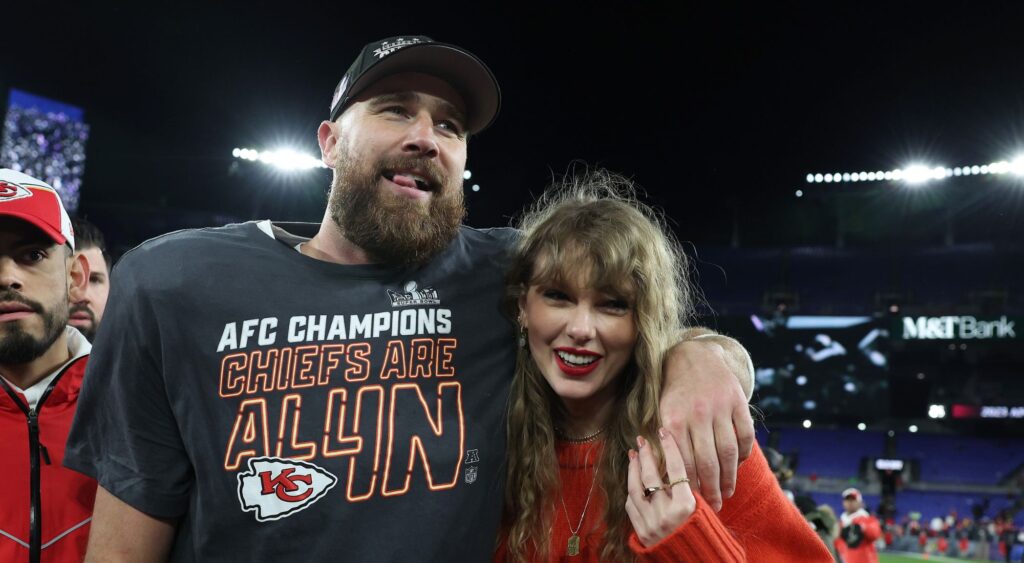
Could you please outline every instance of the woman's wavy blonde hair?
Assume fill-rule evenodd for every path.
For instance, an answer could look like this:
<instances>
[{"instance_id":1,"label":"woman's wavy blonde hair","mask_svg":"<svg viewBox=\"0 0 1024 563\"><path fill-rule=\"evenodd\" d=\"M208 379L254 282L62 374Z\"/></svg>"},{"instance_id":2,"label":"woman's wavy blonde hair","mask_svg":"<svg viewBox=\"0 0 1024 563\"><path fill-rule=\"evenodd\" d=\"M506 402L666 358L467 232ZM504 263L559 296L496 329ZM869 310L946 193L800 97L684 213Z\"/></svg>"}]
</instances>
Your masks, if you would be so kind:
<instances>
[{"instance_id":1,"label":"woman's wavy blonde hair","mask_svg":"<svg viewBox=\"0 0 1024 563\"><path fill-rule=\"evenodd\" d=\"M661 424L658 405L662 383L662 358L693 314L693 294L688 279L688 261L659 213L637 199L636 189L629 179L602 169L567 176L563 181L549 188L518 222L522 231L507 279L507 312L518 319L520 299L532 284L582 284L628 299L639 333L632 360L617 381L618 392L598 466L605 501L604 517L607 527L601 559L620 562L632 558L626 546L630 525L625 509L628 453L639 433L658 448L657 430ZM520 347L509 403L508 438L508 475L505 494L504 532L502 537L512 561L524 561L536 554L549 554L548 540L560 487L554 428L564 414L563 406L539 371L527 347Z\"/></svg>"}]
</instances>

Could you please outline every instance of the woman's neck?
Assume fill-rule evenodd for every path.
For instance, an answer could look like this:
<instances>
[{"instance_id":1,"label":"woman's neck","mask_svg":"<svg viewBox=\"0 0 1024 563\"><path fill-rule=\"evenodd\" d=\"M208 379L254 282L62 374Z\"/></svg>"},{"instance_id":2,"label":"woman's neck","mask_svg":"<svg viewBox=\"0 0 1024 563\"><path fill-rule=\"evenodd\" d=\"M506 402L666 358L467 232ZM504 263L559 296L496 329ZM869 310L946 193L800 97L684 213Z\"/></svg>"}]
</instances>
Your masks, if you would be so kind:
<instances>
[{"instance_id":1,"label":"woman's neck","mask_svg":"<svg viewBox=\"0 0 1024 563\"><path fill-rule=\"evenodd\" d=\"M606 428L610 419L614 403L614 394L608 394L591 396L581 400L562 398L564 417L556 423L560 437L571 439L583 439L600 432Z\"/></svg>"}]
</instances>

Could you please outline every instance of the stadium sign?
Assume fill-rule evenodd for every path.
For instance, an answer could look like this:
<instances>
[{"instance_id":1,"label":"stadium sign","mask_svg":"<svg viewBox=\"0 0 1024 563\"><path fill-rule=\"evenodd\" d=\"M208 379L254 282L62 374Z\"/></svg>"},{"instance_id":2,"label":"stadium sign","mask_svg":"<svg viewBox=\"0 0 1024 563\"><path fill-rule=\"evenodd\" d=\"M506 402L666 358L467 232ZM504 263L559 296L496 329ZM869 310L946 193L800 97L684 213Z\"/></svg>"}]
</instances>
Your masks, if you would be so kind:
<instances>
[{"instance_id":1,"label":"stadium sign","mask_svg":"<svg viewBox=\"0 0 1024 563\"><path fill-rule=\"evenodd\" d=\"M1004 315L997 319L980 319L974 316L964 315L963 316L917 317L902 317L902 323L897 333L905 340L1005 340L1016 339L1015 326L1016 319L1009 319Z\"/></svg>"},{"instance_id":2,"label":"stadium sign","mask_svg":"<svg viewBox=\"0 0 1024 563\"><path fill-rule=\"evenodd\" d=\"M951 409L953 418L974 418L997 419L1024 419L1024 406L1018 405L976 405L954 404Z\"/></svg>"}]
</instances>

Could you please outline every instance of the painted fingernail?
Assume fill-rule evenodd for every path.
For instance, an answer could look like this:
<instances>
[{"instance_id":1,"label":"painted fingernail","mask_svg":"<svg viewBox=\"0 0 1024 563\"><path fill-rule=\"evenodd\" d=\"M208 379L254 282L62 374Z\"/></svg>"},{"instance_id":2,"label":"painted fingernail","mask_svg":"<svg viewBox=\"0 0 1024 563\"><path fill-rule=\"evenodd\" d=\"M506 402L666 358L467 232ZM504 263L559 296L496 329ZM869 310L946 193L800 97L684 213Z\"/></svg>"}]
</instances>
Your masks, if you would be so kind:
<instances>
[{"instance_id":1,"label":"painted fingernail","mask_svg":"<svg viewBox=\"0 0 1024 563\"><path fill-rule=\"evenodd\" d=\"M638 447L642 449L646 444L645 439L641 436L637 436L637 441Z\"/></svg>"},{"instance_id":2,"label":"painted fingernail","mask_svg":"<svg viewBox=\"0 0 1024 563\"><path fill-rule=\"evenodd\" d=\"M664 440L667 436L666 432L664 428L659 428L658 433L660 438Z\"/></svg>"}]
</instances>

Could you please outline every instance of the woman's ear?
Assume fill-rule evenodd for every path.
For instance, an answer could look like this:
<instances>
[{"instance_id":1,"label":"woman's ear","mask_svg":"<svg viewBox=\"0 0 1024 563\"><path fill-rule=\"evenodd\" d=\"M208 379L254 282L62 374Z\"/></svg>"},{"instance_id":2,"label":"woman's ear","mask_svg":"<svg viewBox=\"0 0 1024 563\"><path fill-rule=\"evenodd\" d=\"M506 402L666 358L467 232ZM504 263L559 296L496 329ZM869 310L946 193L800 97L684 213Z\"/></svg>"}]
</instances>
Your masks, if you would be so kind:
<instances>
[{"instance_id":1,"label":"woman's ear","mask_svg":"<svg viewBox=\"0 0 1024 563\"><path fill-rule=\"evenodd\" d=\"M520 327L527 328L526 302L527 298L525 289L520 295L518 299L518 307L519 311L517 319Z\"/></svg>"}]
</instances>

